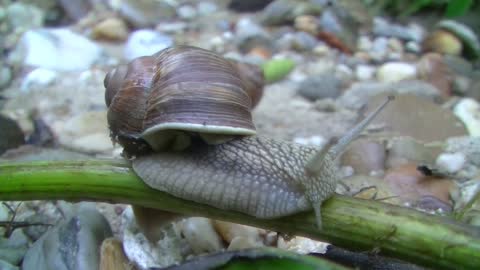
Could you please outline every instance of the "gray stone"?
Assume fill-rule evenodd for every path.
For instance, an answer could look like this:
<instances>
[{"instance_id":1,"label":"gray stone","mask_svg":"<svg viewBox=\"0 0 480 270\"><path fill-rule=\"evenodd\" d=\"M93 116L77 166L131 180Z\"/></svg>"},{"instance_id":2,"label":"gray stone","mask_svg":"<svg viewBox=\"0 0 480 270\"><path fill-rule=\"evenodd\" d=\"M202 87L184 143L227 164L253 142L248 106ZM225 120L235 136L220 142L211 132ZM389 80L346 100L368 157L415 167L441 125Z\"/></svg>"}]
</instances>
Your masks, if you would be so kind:
<instances>
[{"instance_id":1,"label":"gray stone","mask_svg":"<svg viewBox=\"0 0 480 270\"><path fill-rule=\"evenodd\" d=\"M377 37L373 42L371 51L369 51L369 55L371 56L373 60L380 61L384 60L386 57L388 53L388 39L384 37Z\"/></svg>"},{"instance_id":2,"label":"gray stone","mask_svg":"<svg viewBox=\"0 0 480 270\"><path fill-rule=\"evenodd\" d=\"M19 2L15 2L7 6L6 11L6 16L8 22L12 28L20 28L24 30L27 30L31 28L39 27L43 25L44 17L42 10L32 5L27 4Z\"/></svg>"},{"instance_id":3,"label":"gray stone","mask_svg":"<svg viewBox=\"0 0 480 270\"><path fill-rule=\"evenodd\" d=\"M322 11L322 6L314 3L311 1L303 1L297 0L293 1L289 0L275 0L265 7L262 12L260 16L262 24L267 25L278 25L286 23L291 22L298 16L303 15L317 15Z\"/></svg>"},{"instance_id":4,"label":"gray stone","mask_svg":"<svg viewBox=\"0 0 480 270\"><path fill-rule=\"evenodd\" d=\"M174 45L174 41L170 36L160 33L156 31L144 29L145 30L138 30L130 34L124 49L124 58L129 61L141 56L148 56L166 48Z\"/></svg>"},{"instance_id":5,"label":"gray stone","mask_svg":"<svg viewBox=\"0 0 480 270\"><path fill-rule=\"evenodd\" d=\"M298 94L310 100L314 101L319 99L330 98L335 98L340 95L340 91L341 81L332 74L322 74L307 78L301 83L299 87Z\"/></svg>"},{"instance_id":6,"label":"gray stone","mask_svg":"<svg viewBox=\"0 0 480 270\"><path fill-rule=\"evenodd\" d=\"M357 110L363 107L370 99L378 94L382 93L405 94L412 94L431 101L436 101L440 99L439 91L432 85L426 82L418 80L412 80L410 81L402 81L395 83L364 82L355 83L340 96L338 100L339 104L350 109Z\"/></svg>"},{"instance_id":7,"label":"gray stone","mask_svg":"<svg viewBox=\"0 0 480 270\"><path fill-rule=\"evenodd\" d=\"M236 25L235 40L239 48L244 51L248 51L252 48L257 46L261 46L272 47L272 42L270 36L264 29L250 18L243 18L238 21Z\"/></svg>"},{"instance_id":8,"label":"gray stone","mask_svg":"<svg viewBox=\"0 0 480 270\"><path fill-rule=\"evenodd\" d=\"M456 56L448 54L444 56L444 61L451 70L455 73L466 77L470 77L471 76L473 71L473 67L472 64L465 59L461 57Z\"/></svg>"},{"instance_id":9,"label":"gray stone","mask_svg":"<svg viewBox=\"0 0 480 270\"><path fill-rule=\"evenodd\" d=\"M29 242L27 237L25 235L22 230L17 229L13 231L12 235L8 238L0 237L0 260L2 260L13 265L18 265L24 256L27 251Z\"/></svg>"},{"instance_id":10,"label":"gray stone","mask_svg":"<svg viewBox=\"0 0 480 270\"><path fill-rule=\"evenodd\" d=\"M162 21L168 20L173 18L176 13L175 8L172 4L171 5L172 1L159 0L155 1L149 0L123 0L119 1L114 1L119 4L113 7L118 10L123 17L136 28L142 28L156 25L157 24Z\"/></svg>"},{"instance_id":11,"label":"gray stone","mask_svg":"<svg viewBox=\"0 0 480 270\"><path fill-rule=\"evenodd\" d=\"M197 11L194 6L188 5L183 5L177 9L177 14L181 19L186 20L190 20L194 19L197 15Z\"/></svg>"},{"instance_id":12,"label":"gray stone","mask_svg":"<svg viewBox=\"0 0 480 270\"><path fill-rule=\"evenodd\" d=\"M0 260L0 269L3 270L19 270L20 268L9 263L3 260Z\"/></svg>"},{"instance_id":13,"label":"gray stone","mask_svg":"<svg viewBox=\"0 0 480 270\"><path fill-rule=\"evenodd\" d=\"M27 66L34 66L59 71L76 71L89 69L91 65L99 61L102 55L103 51L98 45L86 38L68 29L43 29L29 30L23 34L14 53L20 55L23 60L23 64Z\"/></svg>"},{"instance_id":14,"label":"gray stone","mask_svg":"<svg viewBox=\"0 0 480 270\"><path fill-rule=\"evenodd\" d=\"M93 205L81 204L73 215L50 230L34 243L27 253L22 264L22 269L26 269L47 270L51 269L64 270L94 270L99 268L99 261L100 247L103 240L112 235L111 229L105 217L96 210Z\"/></svg>"},{"instance_id":15,"label":"gray stone","mask_svg":"<svg viewBox=\"0 0 480 270\"><path fill-rule=\"evenodd\" d=\"M197 10L200 16L207 16L216 11L217 11L218 7L217 6L214 2L199 2L197 6Z\"/></svg>"},{"instance_id":16,"label":"gray stone","mask_svg":"<svg viewBox=\"0 0 480 270\"><path fill-rule=\"evenodd\" d=\"M373 33L378 36L395 37L403 40L421 42L423 39L423 34L424 36L423 30L418 27L407 27L395 24L390 23L381 17L378 17L374 19L373 29Z\"/></svg>"},{"instance_id":17,"label":"gray stone","mask_svg":"<svg viewBox=\"0 0 480 270\"><path fill-rule=\"evenodd\" d=\"M3 65L0 64L0 90L1 90L9 85L12 79L12 72L9 66Z\"/></svg>"},{"instance_id":18,"label":"gray stone","mask_svg":"<svg viewBox=\"0 0 480 270\"><path fill-rule=\"evenodd\" d=\"M318 43L317 39L311 35L305 32L298 32L294 33L288 33L282 36L277 42L278 47L286 49L292 49L298 51L310 51L314 49Z\"/></svg>"}]
</instances>

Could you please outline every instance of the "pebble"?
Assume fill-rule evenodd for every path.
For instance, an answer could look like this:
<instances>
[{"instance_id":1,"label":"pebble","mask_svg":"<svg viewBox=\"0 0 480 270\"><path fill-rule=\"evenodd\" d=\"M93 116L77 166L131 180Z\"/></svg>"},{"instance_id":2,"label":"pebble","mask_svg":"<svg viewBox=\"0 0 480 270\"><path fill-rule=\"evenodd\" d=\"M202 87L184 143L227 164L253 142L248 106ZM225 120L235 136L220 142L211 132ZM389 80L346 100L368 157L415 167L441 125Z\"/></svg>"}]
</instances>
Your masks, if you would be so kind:
<instances>
[{"instance_id":1,"label":"pebble","mask_svg":"<svg viewBox=\"0 0 480 270\"><path fill-rule=\"evenodd\" d=\"M188 5L182 5L181 7L177 8L177 14L181 19L186 20L190 20L194 19L197 15L197 11L194 6Z\"/></svg>"},{"instance_id":2,"label":"pebble","mask_svg":"<svg viewBox=\"0 0 480 270\"><path fill-rule=\"evenodd\" d=\"M9 263L3 260L0 260L0 269L5 270L19 270L20 268Z\"/></svg>"},{"instance_id":3,"label":"pebble","mask_svg":"<svg viewBox=\"0 0 480 270\"><path fill-rule=\"evenodd\" d=\"M476 100L469 98L462 98L453 109L454 114L461 120L467 129L470 136L480 136L480 104Z\"/></svg>"},{"instance_id":4,"label":"pebble","mask_svg":"<svg viewBox=\"0 0 480 270\"><path fill-rule=\"evenodd\" d=\"M428 53L423 55L420 59L417 64L418 76L425 81L430 83L436 87L440 92L443 97L447 97L451 95L452 91L454 77L452 73L448 67L445 63L442 55L434 53Z\"/></svg>"},{"instance_id":5,"label":"pebble","mask_svg":"<svg viewBox=\"0 0 480 270\"><path fill-rule=\"evenodd\" d=\"M27 66L31 66L54 70L55 71L76 71L89 69L95 63L99 61L103 51L101 47L82 36L67 29L48 29L45 28L26 31L23 35L14 53L23 56L23 64Z\"/></svg>"},{"instance_id":6,"label":"pebble","mask_svg":"<svg viewBox=\"0 0 480 270\"><path fill-rule=\"evenodd\" d=\"M150 242L141 232L136 222L134 214L131 205L122 212L122 225L123 229L122 233L123 237L123 249L128 259L141 269L160 268L168 266L173 264L177 264L183 260L182 252L183 246L180 240L179 234L177 232L176 227L172 226L167 230L165 230L164 237L156 242Z\"/></svg>"},{"instance_id":7,"label":"pebble","mask_svg":"<svg viewBox=\"0 0 480 270\"><path fill-rule=\"evenodd\" d=\"M368 52L372 50L373 44L372 40L367 36L360 36L357 40L357 50L362 51Z\"/></svg>"},{"instance_id":8,"label":"pebble","mask_svg":"<svg viewBox=\"0 0 480 270\"><path fill-rule=\"evenodd\" d=\"M317 39L311 35L305 32L298 32L294 33L287 33L280 38L277 42L278 47L284 49L292 49L298 51L310 51L314 49L318 43Z\"/></svg>"},{"instance_id":9,"label":"pebble","mask_svg":"<svg viewBox=\"0 0 480 270\"><path fill-rule=\"evenodd\" d=\"M202 16L206 16L210 15L218 10L218 6L213 2L203 1L197 4L197 8L198 14Z\"/></svg>"},{"instance_id":10,"label":"pebble","mask_svg":"<svg viewBox=\"0 0 480 270\"><path fill-rule=\"evenodd\" d=\"M33 5L25 3L19 2L14 2L6 7L5 11L8 23L15 29L19 29L26 30L33 28L42 27L45 17L45 15L42 10Z\"/></svg>"},{"instance_id":11,"label":"pebble","mask_svg":"<svg viewBox=\"0 0 480 270\"><path fill-rule=\"evenodd\" d=\"M86 153L104 153L113 151L113 146L110 137L110 133L106 124L107 122L106 111L88 111L71 118L60 124L53 126L55 132L58 138L57 138L60 144L74 150Z\"/></svg>"},{"instance_id":12,"label":"pebble","mask_svg":"<svg viewBox=\"0 0 480 270\"><path fill-rule=\"evenodd\" d=\"M216 232L214 227L210 219L205 218L201 217L193 217L184 220L180 224L181 231L183 235L184 235L195 254L201 254L215 252L223 249L222 240Z\"/></svg>"},{"instance_id":13,"label":"pebble","mask_svg":"<svg viewBox=\"0 0 480 270\"><path fill-rule=\"evenodd\" d=\"M172 1L162 1L140 0L120 0L118 1L110 1L110 3L113 7L114 10L118 10L121 15L130 23L136 28L143 28L156 25L163 21L167 21L173 18L176 14L176 9Z\"/></svg>"},{"instance_id":14,"label":"pebble","mask_svg":"<svg viewBox=\"0 0 480 270\"><path fill-rule=\"evenodd\" d=\"M378 69L376 75L377 79L381 82L390 83L399 81L404 80L414 79L417 75L417 70L416 66L411 64L400 62L391 62L381 65Z\"/></svg>"},{"instance_id":15,"label":"pebble","mask_svg":"<svg viewBox=\"0 0 480 270\"><path fill-rule=\"evenodd\" d=\"M245 225L222 221L214 220L213 225L215 229L225 242L229 244L228 250L244 248L246 247L263 246L263 240L260 234L263 230L253 227Z\"/></svg>"},{"instance_id":16,"label":"pebble","mask_svg":"<svg viewBox=\"0 0 480 270\"><path fill-rule=\"evenodd\" d=\"M249 51L255 47L264 47L268 48L272 47L270 35L266 32L264 28L259 25L253 20L249 18L245 17L238 20L236 25L235 32L235 40L240 50L245 51Z\"/></svg>"},{"instance_id":17,"label":"pebble","mask_svg":"<svg viewBox=\"0 0 480 270\"><path fill-rule=\"evenodd\" d=\"M461 54L463 49L463 45L460 39L459 39L453 34L448 31L444 30L436 30L430 34L423 42L423 50L427 52L434 52L442 54L448 54L457 56Z\"/></svg>"},{"instance_id":18,"label":"pebble","mask_svg":"<svg viewBox=\"0 0 480 270\"><path fill-rule=\"evenodd\" d=\"M357 80L363 81L370 80L375 77L376 69L374 66L368 65L357 65L355 68L355 76Z\"/></svg>"},{"instance_id":19,"label":"pebble","mask_svg":"<svg viewBox=\"0 0 480 270\"><path fill-rule=\"evenodd\" d=\"M92 37L95 39L103 40L118 41L122 41L127 39L129 31L127 26L124 21L118 18L108 18L100 22L93 27L92 32Z\"/></svg>"},{"instance_id":20,"label":"pebble","mask_svg":"<svg viewBox=\"0 0 480 270\"><path fill-rule=\"evenodd\" d=\"M295 18L294 23L294 25L297 30L305 32L310 34L315 35L318 33L318 21L316 17L311 15L303 15Z\"/></svg>"},{"instance_id":21,"label":"pebble","mask_svg":"<svg viewBox=\"0 0 480 270\"><path fill-rule=\"evenodd\" d=\"M461 40L464 50L465 55L474 59L478 59L480 56L480 41L478 37L474 31L468 26L464 24L457 21L451 20L441 20L436 26L437 28L445 30L455 35L459 39Z\"/></svg>"},{"instance_id":22,"label":"pebble","mask_svg":"<svg viewBox=\"0 0 480 270\"><path fill-rule=\"evenodd\" d=\"M449 173L455 173L461 170L463 166L464 166L466 162L466 158L464 154L460 153L444 153L440 155L439 155L436 160L436 166L443 171L445 171Z\"/></svg>"},{"instance_id":23,"label":"pebble","mask_svg":"<svg viewBox=\"0 0 480 270\"><path fill-rule=\"evenodd\" d=\"M335 98L340 95L340 91L341 81L337 79L335 75L331 74L322 74L309 77L300 83L298 91L298 94L307 99L313 101L320 99L329 98Z\"/></svg>"},{"instance_id":24,"label":"pebble","mask_svg":"<svg viewBox=\"0 0 480 270\"><path fill-rule=\"evenodd\" d=\"M11 68L5 65L1 65L0 63L0 90L7 87L10 83L13 77Z\"/></svg>"},{"instance_id":25,"label":"pebble","mask_svg":"<svg viewBox=\"0 0 480 270\"><path fill-rule=\"evenodd\" d=\"M58 72L49 69L41 68L36 68L27 74L23 79L20 87L21 91L27 92L32 89L35 88L39 88L46 87L54 83L58 76Z\"/></svg>"},{"instance_id":26,"label":"pebble","mask_svg":"<svg viewBox=\"0 0 480 270\"><path fill-rule=\"evenodd\" d=\"M384 19L385 18L377 17L374 20L373 29L373 33L378 36L395 37L403 40L420 42L423 38L424 30L417 26L413 25L409 27L402 26L397 24L393 24Z\"/></svg>"},{"instance_id":27,"label":"pebble","mask_svg":"<svg viewBox=\"0 0 480 270\"><path fill-rule=\"evenodd\" d=\"M51 229L33 244L26 254L22 264L22 269L27 269L48 270L52 269L63 270L71 269L84 270L97 269L100 261L100 247L104 239L111 236L112 234L108 221L95 208L94 204L84 203L80 203L68 218Z\"/></svg>"},{"instance_id":28,"label":"pebble","mask_svg":"<svg viewBox=\"0 0 480 270\"><path fill-rule=\"evenodd\" d=\"M103 241L101 246L100 257L100 261L99 270L131 270L131 265L123 250L122 243L118 240L114 238L108 238Z\"/></svg>"},{"instance_id":29,"label":"pebble","mask_svg":"<svg viewBox=\"0 0 480 270\"><path fill-rule=\"evenodd\" d=\"M379 37L375 38L372 44L372 49L368 52L371 58L376 61L383 61L386 57L388 53L388 39L384 37Z\"/></svg>"},{"instance_id":30,"label":"pebble","mask_svg":"<svg viewBox=\"0 0 480 270\"><path fill-rule=\"evenodd\" d=\"M124 58L129 61L130 61L141 56L148 56L173 45L174 43L173 39L169 36L156 31L144 29L145 30L138 30L131 33L128 39L124 49Z\"/></svg>"},{"instance_id":31,"label":"pebble","mask_svg":"<svg viewBox=\"0 0 480 270\"><path fill-rule=\"evenodd\" d=\"M326 251L329 244L322 242L299 236L295 236L295 237L289 240L285 240L282 236L278 238L277 247L283 249L295 252L301 254L319 253L324 254Z\"/></svg>"},{"instance_id":32,"label":"pebble","mask_svg":"<svg viewBox=\"0 0 480 270\"><path fill-rule=\"evenodd\" d=\"M405 51L413 53L418 54L420 53L422 49L419 43L412 41L408 41L405 45Z\"/></svg>"},{"instance_id":33,"label":"pebble","mask_svg":"<svg viewBox=\"0 0 480 270\"><path fill-rule=\"evenodd\" d=\"M28 249L29 243L27 236L23 232L22 230L18 229L13 231L11 235L7 238L0 236L0 260L4 260L3 261L13 265L18 265L21 261ZM30 269L36 269L35 267Z\"/></svg>"}]
</instances>

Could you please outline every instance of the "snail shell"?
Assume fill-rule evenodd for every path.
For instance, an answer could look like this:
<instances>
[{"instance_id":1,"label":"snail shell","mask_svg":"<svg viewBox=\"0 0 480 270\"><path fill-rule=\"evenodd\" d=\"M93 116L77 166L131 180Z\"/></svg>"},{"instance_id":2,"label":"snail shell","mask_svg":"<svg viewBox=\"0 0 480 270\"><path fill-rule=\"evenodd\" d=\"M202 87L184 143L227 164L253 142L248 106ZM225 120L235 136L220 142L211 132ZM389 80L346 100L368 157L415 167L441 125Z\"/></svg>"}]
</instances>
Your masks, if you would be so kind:
<instances>
[{"instance_id":1,"label":"snail shell","mask_svg":"<svg viewBox=\"0 0 480 270\"><path fill-rule=\"evenodd\" d=\"M263 84L263 75L258 68L245 64L237 64L209 51L189 46L168 48L153 55L135 59L127 65L119 67L107 74L104 82L106 89L105 97L108 108L107 118L113 139L124 145L123 141L144 139L156 152L167 148L184 149L191 143L190 135L198 134L209 143L221 143L235 136L252 135L256 133L251 114L252 107L260 100Z\"/></svg>"}]
</instances>

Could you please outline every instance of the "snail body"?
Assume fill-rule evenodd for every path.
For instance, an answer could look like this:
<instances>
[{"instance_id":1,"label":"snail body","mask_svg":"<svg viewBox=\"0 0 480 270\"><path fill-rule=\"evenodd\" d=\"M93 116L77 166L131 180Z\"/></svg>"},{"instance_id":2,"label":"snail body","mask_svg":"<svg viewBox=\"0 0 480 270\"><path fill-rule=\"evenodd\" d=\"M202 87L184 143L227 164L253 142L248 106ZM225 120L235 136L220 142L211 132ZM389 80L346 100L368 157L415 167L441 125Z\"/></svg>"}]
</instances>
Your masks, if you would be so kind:
<instances>
[{"instance_id":1,"label":"snail body","mask_svg":"<svg viewBox=\"0 0 480 270\"><path fill-rule=\"evenodd\" d=\"M321 203L334 194L338 180L335 161L351 141L355 139L374 117L383 109L388 100L358 124L337 142L319 150L314 148L254 135L255 131L250 112L261 96L262 77L258 78L258 71L239 66L213 53L193 47L179 47L164 50L150 57L138 59L108 74L105 80L106 92L106 102L109 107L108 118L113 140L122 144L127 151L140 145L142 140L155 151L145 154L138 154L132 161L133 170L149 187L166 192L174 196L223 209L237 211L261 218L276 218L314 209L318 225L321 226ZM167 147L167 143L173 143L175 147ZM135 67L143 61L144 65Z\"/></svg>"}]
</instances>

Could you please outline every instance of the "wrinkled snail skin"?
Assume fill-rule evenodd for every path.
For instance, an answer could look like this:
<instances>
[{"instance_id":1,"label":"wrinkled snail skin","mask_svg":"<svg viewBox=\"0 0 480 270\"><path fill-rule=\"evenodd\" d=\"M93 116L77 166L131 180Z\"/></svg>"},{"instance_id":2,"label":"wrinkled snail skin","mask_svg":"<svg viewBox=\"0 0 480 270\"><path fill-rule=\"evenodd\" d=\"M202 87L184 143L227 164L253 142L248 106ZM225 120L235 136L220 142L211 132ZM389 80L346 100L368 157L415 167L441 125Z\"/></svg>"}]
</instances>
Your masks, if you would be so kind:
<instances>
[{"instance_id":1,"label":"wrinkled snail skin","mask_svg":"<svg viewBox=\"0 0 480 270\"><path fill-rule=\"evenodd\" d=\"M113 141L121 143L128 156L135 156L131 163L135 172L149 187L166 192L174 196L223 209L241 212L260 218L276 218L314 209L318 226L321 227L321 204L334 194L338 178L335 160L387 104L391 97L358 124L336 143L325 147L321 150L288 142L257 136L250 112L262 97L263 75L260 69L228 60L210 51L188 46L180 46L166 49L151 56L139 58L110 72L105 78L107 117Z\"/></svg>"},{"instance_id":2,"label":"wrinkled snail skin","mask_svg":"<svg viewBox=\"0 0 480 270\"><path fill-rule=\"evenodd\" d=\"M237 211L261 218L274 218L288 215L312 209L312 202L306 196L306 189L318 195L315 199L318 205L335 191L336 179L333 174L326 179L321 179L307 175L304 168L310 157L315 153L317 149L258 136L250 136L243 138L235 139L220 145L210 145L199 143L182 152L164 152L135 158L132 162L134 170L150 187L163 191L178 197L224 209ZM329 179L333 181L324 181Z\"/></svg>"}]
</instances>

